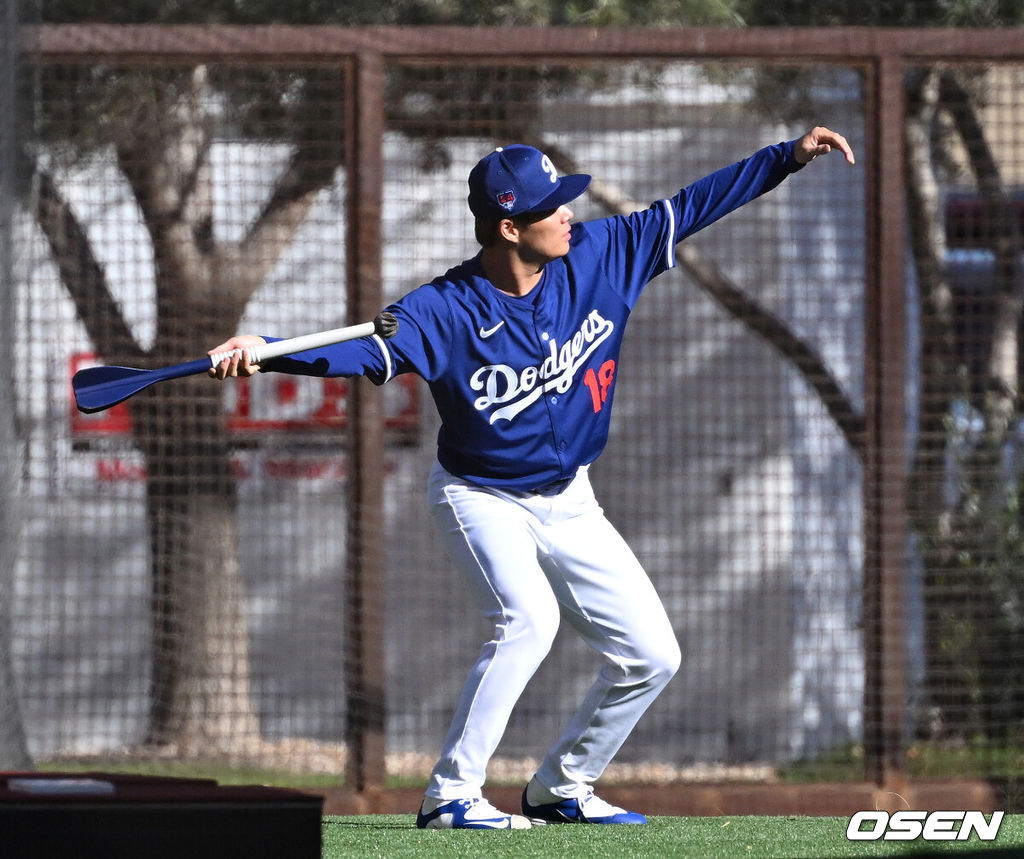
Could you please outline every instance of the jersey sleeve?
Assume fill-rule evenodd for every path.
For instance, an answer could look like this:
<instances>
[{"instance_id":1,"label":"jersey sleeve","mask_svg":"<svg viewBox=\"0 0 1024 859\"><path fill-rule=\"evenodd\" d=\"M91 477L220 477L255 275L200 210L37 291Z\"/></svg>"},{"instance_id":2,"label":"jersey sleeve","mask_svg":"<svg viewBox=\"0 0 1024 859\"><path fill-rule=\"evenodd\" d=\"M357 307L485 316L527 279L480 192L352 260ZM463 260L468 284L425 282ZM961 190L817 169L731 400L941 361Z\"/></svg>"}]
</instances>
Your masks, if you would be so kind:
<instances>
[{"instance_id":1,"label":"jersey sleeve","mask_svg":"<svg viewBox=\"0 0 1024 859\"><path fill-rule=\"evenodd\" d=\"M444 299L432 285L426 285L415 290L387 308L398 319L398 329L393 337L385 339L377 335L297 353L267 361L262 370L289 374L331 377L340 376L367 376L374 384L382 385L398 374L415 372L430 381L442 372L447 364L451 334L450 311ZM269 342L276 338L265 337Z\"/></svg>"},{"instance_id":2,"label":"jersey sleeve","mask_svg":"<svg viewBox=\"0 0 1024 859\"><path fill-rule=\"evenodd\" d=\"M264 362L261 366L262 372L278 372L288 374L327 377L347 377L363 375L382 384L387 373L387 350L381 337L374 335L368 337L295 353ZM268 343L281 339L264 335Z\"/></svg>"},{"instance_id":3,"label":"jersey sleeve","mask_svg":"<svg viewBox=\"0 0 1024 859\"><path fill-rule=\"evenodd\" d=\"M803 167L794 157L794 140L765 147L747 158L718 170L683 188L671 198L657 201L644 211L583 224L595 241L593 245L606 247L605 270L610 274L613 284L631 308L650 279L675 266L675 244L776 187L789 175Z\"/></svg>"},{"instance_id":4,"label":"jersey sleeve","mask_svg":"<svg viewBox=\"0 0 1024 859\"><path fill-rule=\"evenodd\" d=\"M794 157L794 140L762 148L755 154L732 165L720 169L681 190L670 202L678 219L675 232L675 242L680 241L778 186L787 176L803 167Z\"/></svg>"},{"instance_id":5,"label":"jersey sleeve","mask_svg":"<svg viewBox=\"0 0 1024 859\"><path fill-rule=\"evenodd\" d=\"M433 284L426 284L414 290L386 309L393 313L398 321L398 330L394 337L382 342L389 355L391 376L407 373L415 373L429 382L436 380L446 369L450 360L453 331L453 316L450 306L438 287Z\"/></svg>"}]
</instances>

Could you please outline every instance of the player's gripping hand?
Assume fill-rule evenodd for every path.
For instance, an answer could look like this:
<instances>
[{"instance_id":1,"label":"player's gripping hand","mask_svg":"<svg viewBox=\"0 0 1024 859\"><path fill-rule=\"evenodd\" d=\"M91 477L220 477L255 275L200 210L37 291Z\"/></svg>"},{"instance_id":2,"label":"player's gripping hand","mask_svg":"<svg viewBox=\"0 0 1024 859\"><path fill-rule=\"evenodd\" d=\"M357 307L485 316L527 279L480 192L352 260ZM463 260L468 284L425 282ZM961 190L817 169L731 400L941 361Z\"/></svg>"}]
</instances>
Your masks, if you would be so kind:
<instances>
[{"instance_id":1,"label":"player's gripping hand","mask_svg":"<svg viewBox=\"0 0 1024 859\"><path fill-rule=\"evenodd\" d=\"M817 156L828 154L833 149L837 149L844 153L846 161L851 165L856 164L853 151L843 136L824 127L819 126L812 129L797 141L794 147L794 157L800 164L807 164Z\"/></svg>"},{"instance_id":2,"label":"player's gripping hand","mask_svg":"<svg viewBox=\"0 0 1024 859\"><path fill-rule=\"evenodd\" d=\"M264 339L256 335L240 335L231 338L207 353L211 354L225 352L236 352L223 360L215 367L211 368L207 374L212 378L222 380L228 377L251 376L259 371L261 365L250 363L246 351L248 347L267 343Z\"/></svg>"}]
</instances>

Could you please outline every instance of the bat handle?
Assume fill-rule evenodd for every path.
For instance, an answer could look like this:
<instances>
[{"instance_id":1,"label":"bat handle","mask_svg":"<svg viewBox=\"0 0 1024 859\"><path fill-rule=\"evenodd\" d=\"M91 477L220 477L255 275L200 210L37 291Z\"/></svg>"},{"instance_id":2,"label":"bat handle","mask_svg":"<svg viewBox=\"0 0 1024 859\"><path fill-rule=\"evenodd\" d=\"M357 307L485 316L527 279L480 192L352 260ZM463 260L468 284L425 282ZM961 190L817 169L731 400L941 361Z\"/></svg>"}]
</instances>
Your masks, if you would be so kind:
<instances>
[{"instance_id":1,"label":"bat handle","mask_svg":"<svg viewBox=\"0 0 1024 859\"><path fill-rule=\"evenodd\" d=\"M270 343L259 343L245 348L214 353L210 356L211 366L215 368L224 360L245 353L250 364L258 364L264 361L307 350L321 348L329 345L370 336L376 334L384 338L394 337L399 324L392 313L383 312L373 321L325 331L317 332Z\"/></svg>"},{"instance_id":2,"label":"bat handle","mask_svg":"<svg viewBox=\"0 0 1024 859\"><path fill-rule=\"evenodd\" d=\"M220 363L237 355L241 356L244 352L248 354L248 359L250 363L257 363L256 346L245 348L213 353L209 356L212 368L216 368Z\"/></svg>"}]
</instances>

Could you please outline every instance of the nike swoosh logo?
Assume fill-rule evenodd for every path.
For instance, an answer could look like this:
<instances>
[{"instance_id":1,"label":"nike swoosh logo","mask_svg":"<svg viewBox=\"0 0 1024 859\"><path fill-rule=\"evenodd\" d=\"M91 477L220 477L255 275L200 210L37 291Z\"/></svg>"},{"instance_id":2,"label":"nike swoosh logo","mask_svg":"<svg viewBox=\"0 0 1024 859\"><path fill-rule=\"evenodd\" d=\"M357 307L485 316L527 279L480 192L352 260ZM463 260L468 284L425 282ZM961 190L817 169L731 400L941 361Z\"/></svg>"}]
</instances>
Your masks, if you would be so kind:
<instances>
[{"instance_id":1,"label":"nike swoosh logo","mask_svg":"<svg viewBox=\"0 0 1024 859\"><path fill-rule=\"evenodd\" d=\"M481 339L487 339L495 333L505 324L504 320L500 320L497 324L490 328L486 329L481 326L478 333Z\"/></svg>"}]
</instances>

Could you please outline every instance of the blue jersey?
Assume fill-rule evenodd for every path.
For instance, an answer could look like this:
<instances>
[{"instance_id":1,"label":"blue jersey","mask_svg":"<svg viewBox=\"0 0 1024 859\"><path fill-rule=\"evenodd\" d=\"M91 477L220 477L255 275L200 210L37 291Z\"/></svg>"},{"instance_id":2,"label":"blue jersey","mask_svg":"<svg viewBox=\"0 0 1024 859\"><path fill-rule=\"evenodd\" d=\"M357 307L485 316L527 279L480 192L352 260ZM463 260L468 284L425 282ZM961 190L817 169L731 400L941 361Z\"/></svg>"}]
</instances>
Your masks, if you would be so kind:
<instances>
[{"instance_id":1,"label":"blue jersey","mask_svg":"<svg viewBox=\"0 0 1024 859\"><path fill-rule=\"evenodd\" d=\"M621 343L631 310L651 279L675 265L674 244L774 187L802 166L793 158L793 141L763 148L749 158L715 172L641 212L572 225L569 254L546 264L540 282L525 296L517 299L497 290L486 277L478 254L387 307L399 320L397 335L387 341L375 336L270 361L265 369L311 375L365 375L378 385L402 373L417 373L427 382L439 414L438 460L446 470L471 482L514 490L545 491L571 478L580 466L595 461L607 443Z\"/></svg>"}]
</instances>

